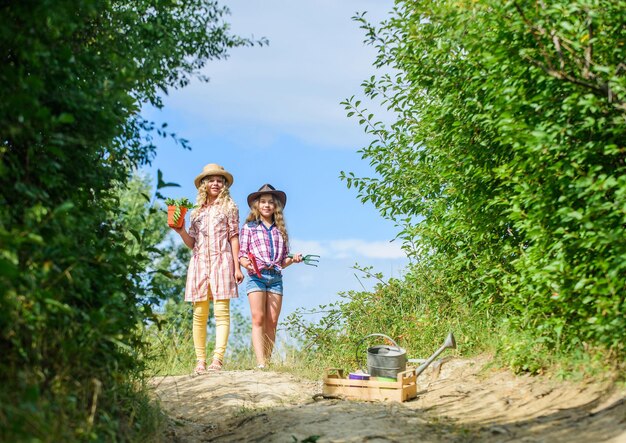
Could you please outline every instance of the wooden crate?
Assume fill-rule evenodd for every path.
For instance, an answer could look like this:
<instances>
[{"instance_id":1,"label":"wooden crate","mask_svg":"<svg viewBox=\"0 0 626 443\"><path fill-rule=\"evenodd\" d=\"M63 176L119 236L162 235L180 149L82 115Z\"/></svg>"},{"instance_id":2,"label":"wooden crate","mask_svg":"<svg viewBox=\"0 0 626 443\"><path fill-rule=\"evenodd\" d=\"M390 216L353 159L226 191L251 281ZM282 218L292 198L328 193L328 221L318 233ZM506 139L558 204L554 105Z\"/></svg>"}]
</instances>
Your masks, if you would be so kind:
<instances>
[{"instance_id":1,"label":"wooden crate","mask_svg":"<svg viewBox=\"0 0 626 443\"><path fill-rule=\"evenodd\" d=\"M415 370L410 370L399 373L395 382L387 381L363 380L354 380L345 378L344 374L344 370L335 368L328 368L323 381L322 393L323 395L344 397L350 399L370 401L392 401L403 402L417 397L417 390Z\"/></svg>"}]
</instances>

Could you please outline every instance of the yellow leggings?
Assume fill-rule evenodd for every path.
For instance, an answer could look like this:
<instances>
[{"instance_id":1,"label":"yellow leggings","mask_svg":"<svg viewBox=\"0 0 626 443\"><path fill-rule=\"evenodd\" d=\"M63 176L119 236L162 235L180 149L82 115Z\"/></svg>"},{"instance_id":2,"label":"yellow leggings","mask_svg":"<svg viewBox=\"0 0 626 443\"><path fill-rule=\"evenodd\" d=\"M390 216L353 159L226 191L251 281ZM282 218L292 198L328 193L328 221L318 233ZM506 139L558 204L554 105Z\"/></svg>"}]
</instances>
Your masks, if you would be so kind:
<instances>
[{"instance_id":1,"label":"yellow leggings","mask_svg":"<svg viewBox=\"0 0 626 443\"><path fill-rule=\"evenodd\" d=\"M214 350L213 359L223 362L229 334L230 324L230 310L229 299L223 300L213 300L213 304L216 328L216 341ZM197 360L206 361L206 350L207 322L209 314L209 299L204 301L193 303L193 338L196 356Z\"/></svg>"}]
</instances>

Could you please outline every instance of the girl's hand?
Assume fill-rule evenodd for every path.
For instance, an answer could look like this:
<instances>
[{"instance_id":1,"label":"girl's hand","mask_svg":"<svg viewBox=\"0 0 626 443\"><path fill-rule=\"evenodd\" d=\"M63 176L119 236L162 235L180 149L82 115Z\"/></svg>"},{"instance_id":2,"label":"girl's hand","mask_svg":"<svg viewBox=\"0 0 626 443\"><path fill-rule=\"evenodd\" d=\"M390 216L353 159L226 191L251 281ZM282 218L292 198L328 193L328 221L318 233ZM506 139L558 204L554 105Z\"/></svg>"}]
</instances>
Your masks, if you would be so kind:
<instances>
[{"instance_id":1,"label":"girl's hand","mask_svg":"<svg viewBox=\"0 0 626 443\"><path fill-rule=\"evenodd\" d=\"M238 267L237 267L235 271L235 277L237 284L241 284L243 282L244 278L243 274Z\"/></svg>"},{"instance_id":2,"label":"girl's hand","mask_svg":"<svg viewBox=\"0 0 626 443\"><path fill-rule=\"evenodd\" d=\"M250 271L254 272L254 268L252 263L250 259L246 257L242 257L240 261L241 266Z\"/></svg>"},{"instance_id":3,"label":"girl's hand","mask_svg":"<svg viewBox=\"0 0 626 443\"><path fill-rule=\"evenodd\" d=\"M171 229L172 229L179 234L183 234L181 233L185 231L185 219L183 219L183 223L182 223L181 227L171 227L170 225Z\"/></svg>"},{"instance_id":4,"label":"girl's hand","mask_svg":"<svg viewBox=\"0 0 626 443\"><path fill-rule=\"evenodd\" d=\"M299 263L303 261L303 255L300 253L294 253L292 259L294 263Z\"/></svg>"},{"instance_id":5,"label":"girl's hand","mask_svg":"<svg viewBox=\"0 0 626 443\"><path fill-rule=\"evenodd\" d=\"M179 234L184 243L188 248L193 249L195 245L195 238L192 238L186 230L185 227L185 221L183 218L183 222L181 227L179 228L172 227L173 230Z\"/></svg>"}]
</instances>

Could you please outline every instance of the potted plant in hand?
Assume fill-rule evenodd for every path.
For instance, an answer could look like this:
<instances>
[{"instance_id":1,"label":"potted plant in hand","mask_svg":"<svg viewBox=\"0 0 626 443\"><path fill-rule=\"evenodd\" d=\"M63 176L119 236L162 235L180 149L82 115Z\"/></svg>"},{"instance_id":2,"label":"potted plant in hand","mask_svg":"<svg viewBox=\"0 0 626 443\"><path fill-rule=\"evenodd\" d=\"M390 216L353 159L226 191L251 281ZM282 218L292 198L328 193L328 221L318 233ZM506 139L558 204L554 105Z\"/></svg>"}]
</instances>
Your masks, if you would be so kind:
<instances>
[{"instance_id":1,"label":"potted plant in hand","mask_svg":"<svg viewBox=\"0 0 626 443\"><path fill-rule=\"evenodd\" d=\"M178 228L182 227L184 218L187 210L193 208L193 204L186 198L182 198L178 199L166 198L165 203L168 207L168 225L171 227Z\"/></svg>"}]
</instances>

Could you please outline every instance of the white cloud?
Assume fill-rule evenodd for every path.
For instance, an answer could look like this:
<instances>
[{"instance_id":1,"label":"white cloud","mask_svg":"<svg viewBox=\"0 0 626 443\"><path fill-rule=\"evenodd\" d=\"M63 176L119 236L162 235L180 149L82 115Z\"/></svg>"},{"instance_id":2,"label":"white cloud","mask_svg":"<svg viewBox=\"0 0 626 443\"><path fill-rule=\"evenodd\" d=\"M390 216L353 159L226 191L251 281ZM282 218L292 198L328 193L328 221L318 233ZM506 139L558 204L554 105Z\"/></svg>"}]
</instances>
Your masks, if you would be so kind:
<instances>
[{"instance_id":1,"label":"white cloud","mask_svg":"<svg viewBox=\"0 0 626 443\"><path fill-rule=\"evenodd\" d=\"M232 0L227 3L233 14L225 19L233 24L233 32L243 36L268 37L270 46L232 49L229 60L210 63L204 72L212 79L209 84L195 82L166 98L166 106L188 121L191 127L198 131L208 127L244 144L254 140L256 145L259 128L264 128L264 137L271 139L273 134L287 134L314 146L361 148L369 140L355 118L346 118L346 112L339 102L352 95L363 96L360 85L362 81L376 72L372 65L376 55L375 48L363 45L364 33L351 18L355 12L366 10L374 22L386 18L393 5L392 0L321 0L314 2L298 2L282 0Z\"/></svg>"},{"instance_id":2,"label":"white cloud","mask_svg":"<svg viewBox=\"0 0 626 443\"><path fill-rule=\"evenodd\" d=\"M308 254L327 255L329 250L320 243L322 242L316 241L303 240L291 238L290 241L290 246L292 251L296 251Z\"/></svg>"}]
</instances>

